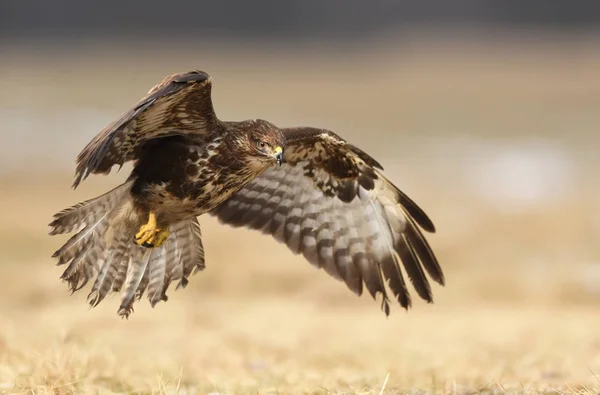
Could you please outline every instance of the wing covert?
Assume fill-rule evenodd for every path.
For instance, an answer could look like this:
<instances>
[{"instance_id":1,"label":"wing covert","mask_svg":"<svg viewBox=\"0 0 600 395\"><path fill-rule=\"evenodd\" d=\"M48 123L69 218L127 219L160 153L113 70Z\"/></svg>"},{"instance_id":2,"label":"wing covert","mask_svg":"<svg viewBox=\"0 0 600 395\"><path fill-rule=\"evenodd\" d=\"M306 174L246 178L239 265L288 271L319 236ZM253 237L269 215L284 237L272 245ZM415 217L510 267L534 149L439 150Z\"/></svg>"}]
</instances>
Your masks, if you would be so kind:
<instances>
[{"instance_id":1,"label":"wing covert","mask_svg":"<svg viewBox=\"0 0 600 395\"><path fill-rule=\"evenodd\" d=\"M82 151L77 158L74 188L91 173L109 173L113 165L122 166L125 162L135 159L138 151L148 140L175 135L205 134L218 123L211 101L211 80L209 75L202 71L194 70L189 72L175 74L167 77L149 91L147 95L135 106L99 133Z\"/></svg>"},{"instance_id":2,"label":"wing covert","mask_svg":"<svg viewBox=\"0 0 600 395\"><path fill-rule=\"evenodd\" d=\"M271 235L277 240L286 244L293 253L303 255L311 264L323 269L331 276L345 282L349 289L360 296L364 285L374 299L379 292L383 295L382 308L389 315L389 301L386 290L386 282L400 304L407 309L412 304L402 271L403 267L419 296L432 303L432 293L426 273L435 281L444 285L444 276L436 258L418 226L427 231L435 232L434 224L418 206L382 175L379 163L359 149L347 143L332 132L309 128L283 129L287 139L282 166L268 170L211 212L222 222L237 227L245 226Z\"/></svg>"}]
</instances>

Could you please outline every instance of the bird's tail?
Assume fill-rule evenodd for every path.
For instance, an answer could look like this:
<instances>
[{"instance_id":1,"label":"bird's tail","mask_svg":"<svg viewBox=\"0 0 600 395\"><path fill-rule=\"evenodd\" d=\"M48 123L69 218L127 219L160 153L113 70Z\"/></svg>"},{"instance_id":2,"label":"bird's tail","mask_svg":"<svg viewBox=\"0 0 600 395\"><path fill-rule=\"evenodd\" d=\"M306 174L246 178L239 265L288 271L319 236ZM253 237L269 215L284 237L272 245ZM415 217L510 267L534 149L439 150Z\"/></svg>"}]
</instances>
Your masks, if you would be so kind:
<instances>
[{"instance_id":1,"label":"bird's tail","mask_svg":"<svg viewBox=\"0 0 600 395\"><path fill-rule=\"evenodd\" d=\"M160 248L147 248L140 246L133 241L140 224L135 214L130 193L133 181L129 181L103 195L68 208L56 214L50 224L50 235L77 232L64 245L53 254L53 258L58 258L58 265L68 265L60 278L68 283L70 291L74 292L84 287L90 280L94 280L88 301L93 307L99 304L109 293L123 291L118 314L127 317L133 310L133 302L141 298L145 289L152 306L161 300L167 300L166 292L170 282L179 281L177 288L187 286L188 276L204 268L204 254L199 223L196 218L171 225L169 237Z\"/></svg>"}]
</instances>

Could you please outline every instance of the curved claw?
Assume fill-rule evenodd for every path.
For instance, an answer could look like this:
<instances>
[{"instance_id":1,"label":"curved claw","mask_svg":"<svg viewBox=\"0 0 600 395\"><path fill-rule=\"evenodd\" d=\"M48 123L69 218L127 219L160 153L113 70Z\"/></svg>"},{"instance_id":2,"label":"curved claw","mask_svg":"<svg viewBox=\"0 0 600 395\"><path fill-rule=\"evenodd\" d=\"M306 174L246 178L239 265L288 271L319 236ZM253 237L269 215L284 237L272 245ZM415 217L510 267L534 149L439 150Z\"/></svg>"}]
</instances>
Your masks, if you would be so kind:
<instances>
[{"instance_id":1,"label":"curved claw","mask_svg":"<svg viewBox=\"0 0 600 395\"><path fill-rule=\"evenodd\" d=\"M150 212L149 217L148 223L141 226L139 231L135 237L135 242L139 245L148 248L153 248L160 247L166 240L170 234L168 229L162 229L157 227L156 216L153 212Z\"/></svg>"}]
</instances>

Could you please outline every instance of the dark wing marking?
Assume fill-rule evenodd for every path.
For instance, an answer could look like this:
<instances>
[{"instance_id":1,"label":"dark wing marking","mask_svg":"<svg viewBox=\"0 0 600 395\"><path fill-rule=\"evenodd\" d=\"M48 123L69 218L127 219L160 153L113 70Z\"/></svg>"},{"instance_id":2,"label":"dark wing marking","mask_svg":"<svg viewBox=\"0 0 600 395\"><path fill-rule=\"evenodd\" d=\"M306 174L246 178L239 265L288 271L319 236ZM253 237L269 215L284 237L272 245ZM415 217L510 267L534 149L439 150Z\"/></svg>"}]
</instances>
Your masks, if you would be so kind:
<instances>
[{"instance_id":1,"label":"dark wing marking","mask_svg":"<svg viewBox=\"0 0 600 395\"><path fill-rule=\"evenodd\" d=\"M389 287L403 307L407 308L412 304L401 269L401 263L420 297L432 303L432 292L425 272L438 283L444 284L443 272L429 245L417 225L429 232L435 232L434 225L424 212L382 174L380 164L361 150L347 143L334 133L324 130L308 128L283 129L287 141L284 153L284 165L269 170L255 179L212 212L222 222L236 227L245 226L273 235L277 240L284 243L296 254L301 253L311 263L336 278L344 281L351 290L360 296L364 284L374 299L377 293L383 293L382 309L389 315L389 306L384 280L388 281Z\"/></svg>"},{"instance_id":2,"label":"dark wing marking","mask_svg":"<svg viewBox=\"0 0 600 395\"><path fill-rule=\"evenodd\" d=\"M211 102L211 80L208 74L195 70L190 72L175 74L167 77L160 83L151 89L147 95L134 107L98 134L82 151L77 158L75 188L91 173L109 173L113 165L122 166L125 162L135 159L138 150L149 140L172 135L207 134L218 122Z\"/></svg>"}]
</instances>

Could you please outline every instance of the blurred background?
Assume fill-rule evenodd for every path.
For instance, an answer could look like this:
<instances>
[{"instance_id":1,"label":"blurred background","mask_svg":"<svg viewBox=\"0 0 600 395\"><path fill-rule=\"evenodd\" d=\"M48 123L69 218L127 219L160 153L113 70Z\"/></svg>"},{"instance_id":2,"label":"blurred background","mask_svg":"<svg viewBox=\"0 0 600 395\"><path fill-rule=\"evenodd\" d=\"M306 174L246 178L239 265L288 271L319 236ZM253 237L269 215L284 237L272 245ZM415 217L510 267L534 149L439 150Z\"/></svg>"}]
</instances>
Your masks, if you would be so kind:
<instances>
[{"instance_id":1,"label":"blurred background","mask_svg":"<svg viewBox=\"0 0 600 395\"><path fill-rule=\"evenodd\" d=\"M293 392L329 385L333 388L371 388L390 372L390 386L442 389L452 384L475 387L505 380L543 387L568 382L587 386L600 371L600 337L596 332L600 302L600 185L596 171L600 165L600 2L594 1L373 1L170 1L89 2L0 1L0 203L1 297L0 304L0 388L35 388L57 382L75 389L102 384L113 391L155 388L157 371L170 383L183 376L190 388L282 388ZM263 118L282 126L307 125L331 129L381 161L389 177L430 214L439 232L428 237L447 275L447 287L434 286L435 305L417 304L407 315L396 307L387 321L369 297L356 298L349 290L266 236L218 225L214 219L201 217L208 269L193 278L187 290L171 293L169 302L152 309L143 300L128 323L117 318L117 296L89 312L84 300L88 288L70 297L50 256L64 240L47 236L47 223L56 211L109 190L127 177L130 166L108 177L90 177L75 192L70 188L76 155L97 132L131 106L166 75L198 67L213 76L213 100L218 117L227 120ZM312 351L306 344L325 340L329 348ZM491 367L472 374L473 365ZM163 347L149 349L159 338ZM55 350L70 350L66 357Z\"/></svg>"}]
</instances>

